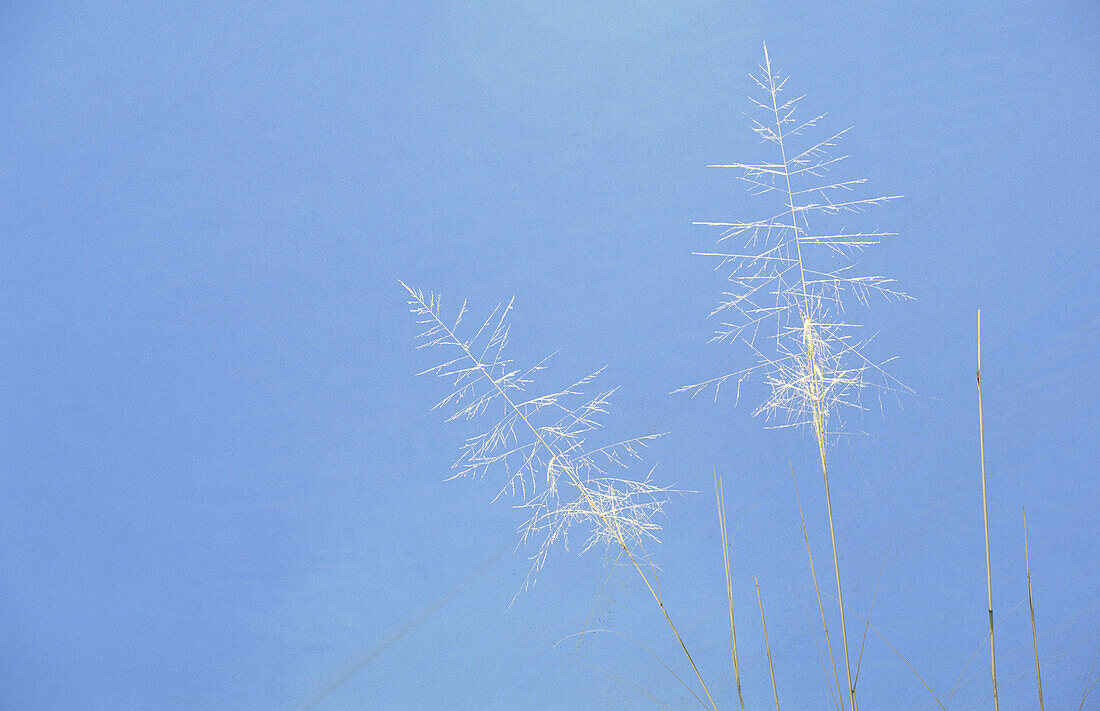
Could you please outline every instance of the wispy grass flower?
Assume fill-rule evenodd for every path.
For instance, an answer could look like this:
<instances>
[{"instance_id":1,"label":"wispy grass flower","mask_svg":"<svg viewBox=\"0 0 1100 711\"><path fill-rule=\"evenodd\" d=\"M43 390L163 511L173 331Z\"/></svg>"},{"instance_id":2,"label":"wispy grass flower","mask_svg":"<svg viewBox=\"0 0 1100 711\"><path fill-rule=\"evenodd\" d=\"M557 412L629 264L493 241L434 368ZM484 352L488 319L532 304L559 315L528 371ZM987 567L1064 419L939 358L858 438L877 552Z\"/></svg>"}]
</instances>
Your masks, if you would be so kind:
<instances>
[{"instance_id":1,"label":"wispy grass flower","mask_svg":"<svg viewBox=\"0 0 1100 711\"><path fill-rule=\"evenodd\" d=\"M521 543L530 543L536 548L524 588L533 583L553 545L560 541L568 547L570 533L583 529L583 552L597 545L618 545L639 555L644 540L656 540L658 514L662 511L671 489L653 484L649 475L639 480L611 473L640 459L639 449L660 435L648 434L593 448L587 445L586 436L600 428L600 417L606 413L615 388L585 395L602 368L556 391L535 389L536 374L545 369L549 357L528 368L517 367L505 355L509 334L508 316L514 304L498 305L476 330L468 333L463 320L468 311L465 301L451 320L442 318L440 297L402 284L408 292L410 309L423 329L417 337L417 348L442 351L444 361L420 373L450 380L452 390L434 407L450 411L447 420L488 421L488 427L466 439L453 466L451 478L496 476L501 485L498 496L511 495L527 516L519 531Z\"/></svg>"},{"instance_id":2,"label":"wispy grass flower","mask_svg":"<svg viewBox=\"0 0 1100 711\"><path fill-rule=\"evenodd\" d=\"M825 119L825 114L803 117L798 106L803 97L784 94L787 78L773 68L765 45L763 63L752 77L758 94L749 97L755 113L748 116L754 132L773 149L770 157L760 162L720 164L711 167L736 169L751 193L771 200L771 208L759 219L695 223L721 229L715 250L695 253L717 259L716 268L728 276L729 287L711 315L723 318L712 341L740 343L750 352L754 362L736 371L677 390L695 395L732 383L739 397L741 385L753 374L762 373L771 393L754 409L779 427L811 425L816 437L825 488L851 711L857 708L849 655L839 563L836 547L825 448L831 418L846 408L861 408L861 394L869 385L887 391L903 388L864 353L870 339L857 339L855 325L846 318L846 306L853 301L869 307L872 298L906 299L887 276L859 274L854 258L866 248L896 233L848 228L843 219L899 197L895 195L859 196L866 179L834 179L829 176L847 156L833 152L850 127L818 141L803 137Z\"/></svg>"},{"instance_id":3,"label":"wispy grass flower","mask_svg":"<svg viewBox=\"0 0 1100 711\"><path fill-rule=\"evenodd\" d=\"M596 371L557 391L539 391L534 388L535 375L546 368L547 358L528 368L518 368L504 354L509 334L508 318L513 302L497 307L471 336L462 322L467 310L465 301L452 320L442 318L440 296L401 284L408 292L408 306L423 329L417 337L417 348L443 351L445 360L421 373L451 380L451 392L435 406L450 411L449 420L475 420L487 415L490 426L466 440L454 465L452 477L498 475L502 484L498 497L507 494L515 496L528 516L520 528L521 542L531 542L538 547L522 589L528 588L544 565L549 551L559 540L567 545L570 533L579 526L585 533L584 552L597 545L618 547L641 578L691 666L713 710L718 710L694 661L664 605L654 568L650 564L643 544L655 538L660 526L655 522L673 490L652 483L649 475L641 480L611 475L611 471L640 458L638 450L660 435L649 434L590 449L585 437L600 427L599 417L605 413L614 388L586 397L584 391L602 371Z\"/></svg>"},{"instance_id":4,"label":"wispy grass flower","mask_svg":"<svg viewBox=\"0 0 1100 711\"><path fill-rule=\"evenodd\" d=\"M747 114L754 130L773 150L771 158L762 162L718 164L709 167L736 169L751 194L770 200L770 210L760 219L695 223L720 229L716 249L694 253L717 259L715 269L727 275L729 285L711 315L722 319L711 341L743 344L756 362L746 367L677 390L694 394L732 384L740 396L740 386L753 374L762 373L772 392L753 412L767 417L776 426L801 426L820 420L822 425L840 410L861 407L861 392L869 386L885 390L905 389L864 353L870 339L856 338L857 326L845 316L851 301L868 307L873 298L906 299L887 276L858 274L855 259L861 251L897 233L847 228L842 219L900 197L895 195L857 196L866 179L837 180L827 177L848 157L833 152L850 127L812 142L803 136L824 121L824 113L803 120L798 110L802 96L785 98L786 78L773 68L765 46L765 60L758 74L751 75L759 94L750 98L757 115Z\"/></svg>"}]
</instances>

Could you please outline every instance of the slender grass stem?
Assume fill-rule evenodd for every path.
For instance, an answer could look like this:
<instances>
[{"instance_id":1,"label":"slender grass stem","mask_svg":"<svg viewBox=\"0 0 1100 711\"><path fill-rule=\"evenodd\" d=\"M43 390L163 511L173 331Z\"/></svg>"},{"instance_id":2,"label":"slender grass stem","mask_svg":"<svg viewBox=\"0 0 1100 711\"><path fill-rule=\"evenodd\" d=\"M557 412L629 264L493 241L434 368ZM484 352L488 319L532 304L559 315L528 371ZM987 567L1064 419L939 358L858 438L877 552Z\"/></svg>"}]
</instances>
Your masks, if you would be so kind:
<instances>
[{"instance_id":1,"label":"slender grass stem","mask_svg":"<svg viewBox=\"0 0 1100 711\"><path fill-rule=\"evenodd\" d=\"M770 649L763 606L758 581L754 576L754 584L755 584L762 624L771 681L775 700L776 710L780 711L780 707L776 682L775 679Z\"/></svg>"},{"instance_id":2,"label":"slender grass stem","mask_svg":"<svg viewBox=\"0 0 1100 711\"><path fill-rule=\"evenodd\" d=\"M999 711L999 699L998 695L994 636L994 619L992 593L989 534L987 504L984 444L984 422L982 402L981 375L981 329L980 310L978 310L977 319L977 367L976 376L978 395L980 447L983 511L983 518L985 534L985 550L987 574L988 614L991 670L995 711Z\"/></svg>"},{"instance_id":3,"label":"slender grass stem","mask_svg":"<svg viewBox=\"0 0 1100 711\"><path fill-rule=\"evenodd\" d=\"M636 645L646 652L672 676L704 709L708 708L706 704L690 686L657 654L647 646L635 638L620 631L611 629L592 629L568 635L555 643L555 647L567 640L575 637L579 638L587 634L609 634L618 636ZM565 655L571 659L578 659L571 655Z\"/></svg>"},{"instance_id":4,"label":"slender grass stem","mask_svg":"<svg viewBox=\"0 0 1100 711\"><path fill-rule=\"evenodd\" d=\"M966 663L961 670L948 695L946 701L950 703L958 689L970 666L981 651L985 644L985 640L981 640L974 648L974 650L968 658ZM1015 612L1027 599L1022 597L1018 602L1009 609L1007 613L1002 614L999 624L1003 625L1006 618L1010 618Z\"/></svg>"},{"instance_id":5,"label":"slender grass stem","mask_svg":"<svg viewBox=\"0 0 1100 711\"><path fill-rule=\"evenodd\" d=\"M1040 707L1040 711L1045 711L1042 688L1041 674L1037 640L1036 625L1031 582L1029 556L1026 517L1026 507L1022 508L1023 516L1024 537L1025 547L1025 560L1028 594L1035 661L1036 673Z\"/></svg>"},{"instance_id":6,"label":"slender grass stem","mask_svg":"<svg viewBox=\"0 0 1100 711\"><path fill-rule=\"evenodd\" d=\"M819 455L824 481L837 592L838 603L840 610L842 637L848 693L852 711L858 710L852 677L846 627L845 605L843 600L841 579L837 549L826 458L825 435L825 414L822 410L819 385L820 375L814 357L814 338L812 322L807 317L805 325L805 342L809 367L811 371L809 380L810 384L814 429L818 444Z\"/></svg>"},{"instance_id":7,"label":"slender grass stem","mask_svg":"<svg viewBox=\"0 0 1100 711\"><path fill-rule=\"evenodd\" d=\"M766 162L724 164L711 166L740 169L755 194L770 193L777 203L770 216L757 220L695 223L724 228L718 243L739 235L744 244L721 251L696 253L716 257L734 285L711 315L728 310L737 314L717 330L713 341L740 341L755 353L758 364L683 389L696 393L713 386L716 392L724 383L736 381L738 388L757 368L764 371L772 392L753 414L788 414L788 422L777 427L799 427L812 421L824 479L848 692L840 692L839 675L834 671L840 696L848 698L850 711L858 711L829 484L826 449L827 421L835 409L858 406L859 390L870 384L864 376L884 379L880 387L893 391L893 379L861 352L866 343L852 340L840 315L844 298L854 298L866 306L870 292L898 298L907 298L888 286L885 276L849 276L852 254L888 232L811 234L812 214L837 215L901 197L885 195L852 201L834 201L829 195L863 183L863 179L816 185L830 166L846 156L828 158L829 150L850 129L844 129L800 152L794 139L825 117L794 118L800 98L779 98L787 79L774 70L766 44L760 74L751 77L763 94L749 99L763 114L760 119L750 117L753 132L776 147L778 155ZM762 352L754 343L767 321L775 319L776 354ZM832 256L813 257L814 252L824 245L832 248ZM819 260L835 257L841 261L825 267Z\"/></svg>"},{"instance_id":8,"label":"slender grass stem","mask_svg":"<svg viewBox=\"0 0 1100 711\"><path fill-rule=\"evenodd\" d=\"M855 676L853 680L853 690L858 683L859 675L868 631L870 624L870 620L878 594L883 574L888 556L893 544L894 536L892 536L883 557L882 565L877 579L875 589L865 622L865 627L860 647L860 652L857 661Z\"/></svg>"},{"instance_id":9,"label":"slender grass stem","mask_svg":"<svg viewBox=\"0 0 1100 711\"><path fill-rule=\"evenodd\" d=\"M1095 668L1098 655L1100 655L1100 646L1099 644L1095 653L1085 682L1085 687L1078 711L1082 711L1085 703L1092 690L1100 679L1099 676L1096 681L1092 680L1094 668Z\"/></svg>"},{"instance_id":10,"label":"slender grass stem","mask_svg":"<svg viewBox=\"0 0 1100 711\"><path fill-rule=\"evenodd\" d=\"M842 642L844 649L845 666L851 706L854 711L858 708L852 681L850 659L846 628L846 623L838 556L837 551L829 485L824 448L823 435L819 429L819 447L826 494L827 510L830 528L830 534L833 556L838 600L841 614Z\"/></svg>"},{"instance_id":11,"label":"slender grass stem","mask_svg":"<svg viewBox=\"0 0 1100 711\"><path fill-rule=\"evenodd\" d=\"M736 684L741 711L745 711L739 668L739 661L737 648L732 595L732 583L728 536L724 500L724 491L721 479L715 474L715 482L717 502L719 513L720 533L723 550L723 558L727 591L727 601L730 632L730 648Z\"/></svg>"},{"instance_id":12,"label":"slender grass stem","mask_svg":"<svg viewBox=\"0 0 1100 711\"><path fill-rule=\"evenodd\" d=\"M797 482L793 470L793 466L789 463L794 483L801 524L808 557L822 624L824 632L837 691L840 710L844 711L844 696L840 683L834 654L825 614L819 585L814 564L803 513L797 487Z\"/></svg>"},{"instance_id":13,"label":"slender grass stem","mask_svg":"<svg viewBox=\"0 0 1100 711\"><path fill-rule=\"evenodd\" d=\"M575 662L581 664L601 673L613 680L618 682L623 685L636 691L661 707L670 711L674 708L670 706L654 696L643 687L630 681L623 677L615 674L602 667L583 660L578 657L566 654L566 657Z\"/></svg>"},{"instance_id":14,"label":"slender grass stem","mask_svg":"<svg viewBox=\"0 0 1100 711\"><path fill-rule=\"evenodd\" d=\"M873 625L868 620L864 620L869 628L900 658L917 678L933 698L942 711L946 711L946 708L935 693L909 660ZM852 613L858 618L863 619L861 615L853 610Z\"/></svg>"},{"instance_id":15,"label":"slender grass stem","mask_svg":"<svg viewBox=\"0 0 1100 711\"><path fill-rule=\"evenodd\" d=\"M820 376L814 357L813 340L813 323L810 317L810 300L806 287L805 269L802 257L801 242L798 238L798 226L795 208L796 204L784 139L783 128L777 96L778 88L775 84L774 74L771 69L770 58L765 44L765 66L768 78L773 112L776 124L775 138L780 150L785 186L799 272L799 284L801 288L801 298L800 307L806 333L805 342L807 349L811 403L815 433L818 441L820 458L824 478L840 612L848 693L852 711L858 711L852 679L843 600L827 470L825 447L825 414L822 410Z\"/></svg>"}]
</instances>

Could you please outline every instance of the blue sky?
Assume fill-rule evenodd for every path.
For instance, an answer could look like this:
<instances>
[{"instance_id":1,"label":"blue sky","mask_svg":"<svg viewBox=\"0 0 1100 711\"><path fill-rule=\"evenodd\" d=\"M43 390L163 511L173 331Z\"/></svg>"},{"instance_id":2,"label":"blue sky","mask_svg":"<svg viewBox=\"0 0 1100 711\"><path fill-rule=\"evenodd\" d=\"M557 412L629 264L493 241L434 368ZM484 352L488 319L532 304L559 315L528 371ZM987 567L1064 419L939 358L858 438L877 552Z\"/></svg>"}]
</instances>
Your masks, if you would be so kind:
<instances>
[{"instance_id":1,"label":"blue sky","mask_svg":"<svg viewBox=\"0 0 1100 711\"><path fill-rule=\"evenodd\" d=\"M697 492L672 501L655 555L666 603L723 708L734 706L712 470L724 476L731 531L740 522L731 552L746 698L755 709L771 701L751 579L760 579L781 700L790 709L830 705L814 643L814 601L787 464L797 471L820 575L825 576L827 530L812 436L766 429L750 402L675 399L669 390L727 370L744 353L706 344L722 279L692 253L713 237L692 221L747 216L755 205L728 174L703 167L762 155L742 111L762 45L831 129L850 125L848 177L868 177L873 190L907 196L866 218L902 236L866 254L866 270L891 275L916 300L858 314L913 396L870 410L830 452L839 544L850 605L866 611L883 570L872 621L944 699L962 674L949 708L991 708L985 652L985 579L974 383L975 310L983 308L983 382L1001 709L1035 708L1020 508L1026 504L1046 704L1076 708L1098 643L1097 321L1097 7L1084 3L753 3L708 2L260 3L26 3L0 8L0 417L0 709L636 709L649 702L611 676L630 679L677 709L695 702L639 645L607 633L554 644L588 624L627 633L689 676L652 602L627 569L609 572L600 553L553 555L537 585L508 608L527 566L513 550L520 513L497 501L493 481L443 481L468 429L429 411L444 386L412 375L434 363L412 349L413 327L398 280L441 292L452 309L467 297L476 315L515 295L512 358L529 365L557 348L551 382L607 365L603 381L617 386L607 437L670 431L646 456L658 479ZM864 707L923 710L935 705L901 661L871 633L858 683Z\"/></svg>"}]
</instances>

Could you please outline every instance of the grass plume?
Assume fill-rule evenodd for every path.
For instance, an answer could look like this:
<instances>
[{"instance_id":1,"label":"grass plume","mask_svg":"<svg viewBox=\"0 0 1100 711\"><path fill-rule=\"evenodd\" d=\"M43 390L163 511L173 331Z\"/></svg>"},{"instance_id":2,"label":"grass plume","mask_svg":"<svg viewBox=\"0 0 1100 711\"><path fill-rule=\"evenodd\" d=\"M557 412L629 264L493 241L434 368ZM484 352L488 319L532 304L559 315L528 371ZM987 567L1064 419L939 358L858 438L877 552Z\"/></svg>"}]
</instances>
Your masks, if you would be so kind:
<instances>
[{"instance_id":1,"label":"grass plume","mask_svg":"<svg viewBox=\"0 0 1100 711\"><path fill-rule=\"evenodd\" d=\"M600 369L560 390L533 394L534 375L546 367L546 359L527 369L516 368L503 354L509 337L508 315L514 303L496 307L470 338L458 336L467 308L465 301L452 321L443 319L440 296L401 284L408 293L408 306L422 328L415 347L445 351L444 361L419 373L451 380L451 392L435 406L452 410L448 420L473 420L495 410L490 428L466 440L454 465L454 476L480 476L490 471L500 471L504 482L498 497L506 493L517 495L529 518L520 528L521 544L535 538L539 543L523 588L530 586L544 564L549 550L559 540L567 544L569 531L578 525L588 529L584 552L597 545L617 546L625 553L651 595L692 668L712 708L718 710L694 660L665 607L654 571L649 568L643 542L656 539L654 517L662 511L672 489L641 480L609 475L608 468L640 458L638 450L659 435L644 435L589 449L584 436L599 427L599 416L605 414L614 389L584 397L584 389L601 373Z\"/></svg>"},{"instance_id":2,"label":"grass plume","mask_svg":"<svg viewBox=\"0 0 1100 711\"><path fill-rule=\"evenodd\" d=\"M786 77L773 67L765 44L763 63L752 79L759 93L750 99L757 114L748 116L754 132L774 149L771 157L763 161L711 165L735 170L753 195L771 198L771 211L758 219L695 223L720 229L717 250L695 253L717 260L716 269L727 275L728 289L711 314L723 319L711 341L741 344L756 361L750 366L676 390L694 395L713 389L716 398L723 385L733 384L739 399L742 384L752 375L760 372L769 387L769 395L753 410L777 427L812 426L817 443L825 489L849 698L852 711L858 709L854 689L827 463L827 443L833 418L847 408L862 408L861 392L870 386L886 392L905 389L864 353L870 340L855 338L855 324L846 319L846 305L853 300L868 307L872 297L909 298L894 287L891 279L878 275L859 275L855 269L855 255L893 233L876 230L851 231L834 220L901 197L896 195L850 196L865 184L865 178L836 180L826 176L847 156L832 153L849 128L819 140L806 140L803 135L823 122L824 114L803 118L800 113L801 96L785 98Z\"/></svg>"},{"instance_id":3,"label":"grass plume","mask_svg":"<svg viewBox=\"0 0 1100 711\"><path fill-rule=\"evenodd\" d=\"M492 412L488 429L466 439L453 466L451 478L500 472L502 485L497 496L513 494L528 517L520 529L521 543L533 542L538 546L524 587L529 586L543 566L550 548L559 540L566 544L573 528L585 527L587 537L582 552L598 545L618 544L625 550L640 551L642 540L653 539L659 527L654 519L666 503L670 489L652 484L649 477L639 480L609 474L610 466L625 467L630 461L640 459L639 449L659 435L643 435L596 448L588 448L585 436L600 427L599 417L606 413L614 388L587 397L583 391L602 371L596 371L559 390L533 392L534 375L545 369L548 358L527 369L517 368L504 356L509 336L507 317L513 305L497 306L471 337L458 336L467 307L464 302L451 322L442 318L440 297L402 284L409 294L409 307L423 329L417 337L417 348L441 350L447 354L441 363L419 373L451 380L452 388L435 407L452 410L447 420L474 420Z\"/></svg>"},{"instance_id":4,"label":"grass plume","mask_svg":"<svg viewBox=\"0 0 1100 711\"><path fill-rule=\"evenodd\" d=\"M756 361L753 365L676 390L696 394L732 384L737 390L751 375L762 372L771 393L753 412L767 416L774 426L825 425L831 417L848 407L860 407L860 392L869 386L889 390L906 389L864 354L869 341L854 338L856 324L843 316L851 300L869 307L871 298L908 299L886 276L856 274L855 255L895 233L877 230L851 231L833 224L837 218L897 199L895 194L841 200L836 197L856 190L866 179L834 181L825 177L847 156L832 156L832 150L850 129L844 129L797 152L793 144L825 118L824 114L803 121L797 114L802 96L786 99L783 92L788 79L773 68L766 46L760 72L750 76L762 95L749 98L762 117L749 116L754 131L776 151L771 161L710 165L739 170L738 179L748 184L751 195L771 198L771 213L754 220L698 222L694 224L720 228L716 251L694 252L716 260L715 270L727 275L727 290L710 315L723 318L711 341L742 344Z\"/></svg>"}]
</instances>

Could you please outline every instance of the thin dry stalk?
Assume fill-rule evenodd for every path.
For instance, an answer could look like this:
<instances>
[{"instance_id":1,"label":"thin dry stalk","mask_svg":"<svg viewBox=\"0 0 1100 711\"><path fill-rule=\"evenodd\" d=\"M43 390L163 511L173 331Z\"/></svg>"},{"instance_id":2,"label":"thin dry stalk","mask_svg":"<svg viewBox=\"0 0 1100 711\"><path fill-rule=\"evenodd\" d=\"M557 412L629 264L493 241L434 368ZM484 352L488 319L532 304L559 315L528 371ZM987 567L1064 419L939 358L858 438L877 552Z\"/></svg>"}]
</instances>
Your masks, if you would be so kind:
<instances>
[{"instance_id":1,"label":"thin dry stalk","mask_svg":"<svg viewBox=\"0 0 1100 711\"><path fill-rule=\"evenodd\" d=\"M1040 711L1045 711L1042 689L1041 675L1037 639L1035 617L1031 582L1029 556L1027 531L1026 516L1026 507L1022 507L1025 545L1025 560L1028 591L1028 598L1030 611L1036 672L1040 707Z\"/></svg>"},{"instance_id":2,"label":"thin dry stalk","mask_svg":"<svg viewBox=\"0 0 1100 711\"><path fill-rule=\"evenodd\" d=\"M892 537L885 552L872 599L865 621L865 627L860 647L860 652L857 658L857 662L853 688L857 685L868 631L870 624L870 619L875 605L886 563L894 538Z\"/></svg>"},{"instance_id":3,"label":"thin dry stalk","mask_svg":"<svg viewBox=\"0 0 1100 711\"><path fill-rule=\"evenodd\" d=\"M776 707L777 711L780 711L780 708L777 689L772 662L763 606L757 578L754 577L754 582L756 589L762 624L770 675Z\"/></svg>"},{"instance_id":4,"label":"thin dry stalk","mask_svg":"<svg viewBox=\"0 0 1100 711\"><path fill-rule=\"evenodd\" d=\"M842 631L842 640L849 697L853 711L858 709L852 678L846 627L845 607L842 594L842 588L832 511L831 498L826 461L825 432L825 413L821 410L818 386L820 374L815 366L810 377L814 429L817 438L820 461L824 480L832 550L838 602L840 612ZM806 341L810 363L814 364L814 338L811 333L811 329L807 326Z\"/></svg>"},{"instance_id":5,"label":"thin dry stalk","mask_svg":"<svg viewBox=\"0 0 1100 711\"><path fill-rule=\"evenodd\" d=\"M579 639L586 634L609 634L618 636L625 639L639 647L647 653L671 675L684 689L688 691L703 708L707 708L707 706L693 689L685 683L681 677L658 655L650 648L635 638L616 630L608 629L593 629L568 635L553 645L556 647L567 640L575 637ZM645 691L616 676L608 674L612 678L618 680L648 696ZM565 655L571 659L581 662L579 658L572 655ZM592 667L598 670L608 673L599 667ZM657 699L652 699L657 703L665 705Z\"/></svg>"},{"instance_id":6,"label":"thin dry stalk","mask_svg":"<svg viewBox=\"0 0 1100 711\"><path fill-rule=\"evenodd\" d=\"M670 711L674 708L670 706L654 696L643 687L630 681L623 677L615 674L600 666L591 663L572 655L566 655L566 657L575 662L588 667L627 687L636 691L661 707Z\"/></svg>"},{"instance_id":7,"label":"thin dry stalk","mask_svg":"<svg viewBox=\"0 0 1100 711\"><path fill-rule=\"evenodd\" d=\"M947 697L946 701L950 703L955 694L959 689L961 684L974 660L982 650L985 644L985 640L980 640L975 647L956 679ZM1005 619L1010 618L1016 611L1027 599L1022 597L1018 602L1009 609L1007 613L1002 613L1001 620L998 624L1004 624Z\"/></svg>"},{"instance_id":8,"label":"thin dry stalk","mask_svg":"<svg viewBox=\"0 0 1100 711\"><path fill-rule=\"evenodd\" d=\"M930 694L942 711L946 711L946 708L929 685L912 664L876 627L862 617L858 612L851 611L856 617L866 622L867 626L901 659Z\"/></svg>"},{"instance_id":9,"label":"thin dry stalk","mask_svg":"<svg viewBox=\"0 0 1100 711\"><path fill-rule=\"evenodd\" d=\"M660 608L666 622L680 646L695 674L704 692L714 711L718 708L712 697L692 656L688 650L685 643L671 619L665 607L659 591L659 586L655 589L657 582L655 574L652 585L642 569L638 561L630 550L626 547L625 543L621 543L623 550L628 556L635 569L642 579L654 600Z\"/></svg>"},{"instance_id":10,"label":"thin dry stalk","mask_svg":"<svg viewBox=\"0 0 1100 711\"><path fill-rule=\"evenodd\" d=\"M721 478L717 476L715 471L717 504L719 511L720 534L723 550L723 556L727 594L728 615L730 630L730 649L739 701L741 710L745 711L739 668L739 663L736 639L732 593L731 569L724 500L724 491Z\"/></svg>"},{"instance_id":11,"label":"thin dry stalk","mask_svg":"<svg viewBox=\"0 0 1100 711\"><path fill-rule=\"evenodd\" d=\"M1097 657L1100 653L1100 646L1098 646L1093 658L1085 683L1085 687L1078 711L1082 711L1084 709L1084 705L1088 697L1098 681L1100 681L1100 676L1094 682L1092 679L1094 670L1096 665Z\"/></svg>"},{"instance_id":12,"label":"thin dry stalk","mask_svg":"<svg viewBox=\"0 0 1100 711\"><path fill-rule=\"evenodd\" d=\"M789 463L794 483L801 524L817 600L821 619L837 691L840 709L844 711L844 696L839 680L833 648L823 607L821 594L817 578L803 513L797 487L797 482L793 470L793 466Z\"/></svg>"},{"instance_id":13,"label":"thin dry stalk","mask_svg":"<svg viewBox=\"0 0 1100 711\"><path fill-rule=\"evenodd\" d=\"M986 486L986 480L984 446L984 425L980 368L981 364L981 325L979 308L977 316L977 366L976 377L978 393L981 465L983 509L983 518L985 534L985 551L987 571L988 613L991 668L995 711L999 711L999 703L995 656L994 633L994 619L992 595L990 554Z\"/></svg>"}]
</instances>

